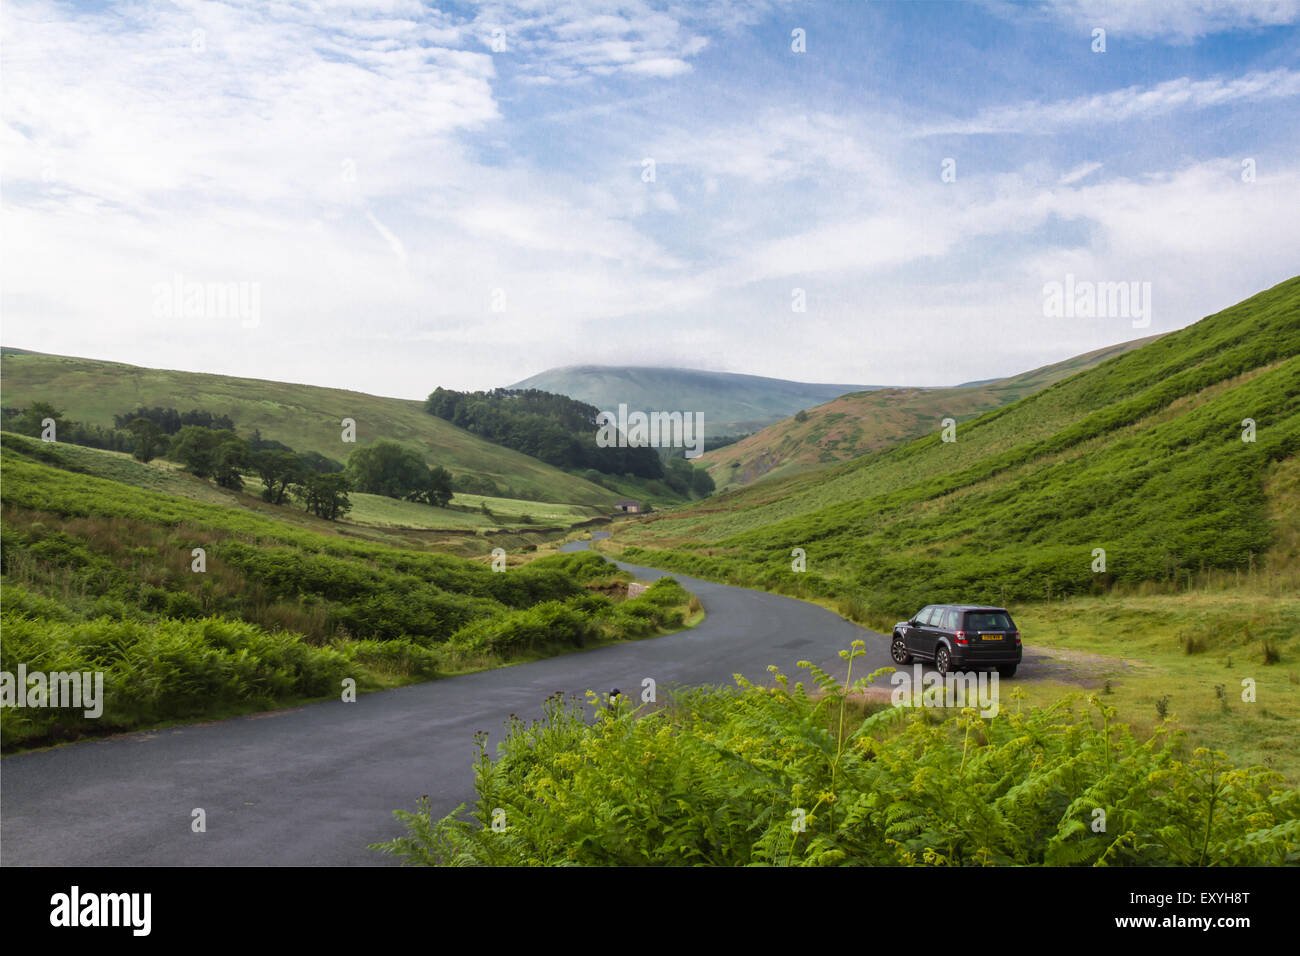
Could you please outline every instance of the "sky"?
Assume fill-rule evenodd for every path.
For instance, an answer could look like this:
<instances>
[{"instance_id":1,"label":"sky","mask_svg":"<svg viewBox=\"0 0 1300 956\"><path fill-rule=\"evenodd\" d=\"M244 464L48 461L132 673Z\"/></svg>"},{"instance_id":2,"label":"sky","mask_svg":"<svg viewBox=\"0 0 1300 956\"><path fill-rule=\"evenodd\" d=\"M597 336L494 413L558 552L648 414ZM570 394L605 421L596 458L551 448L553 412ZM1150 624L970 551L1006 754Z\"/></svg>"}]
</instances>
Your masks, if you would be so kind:
<instances>
[{"instance_id":1,"label":"sky","mask_svg":"<svg viewBox=\"0 0 1300 956\"><path fill-rule=\"evenodd\" d=\"M0 342L7 346L160 367L323 385L417 399L434 389L502 387L550 367L579 364L668 365L822 382L935 387L1017 373L1107 345L1185 326L1300 272L1300 0L984 2L495 2L435 5L411 0L95 3L7 0L0 15ZM1132 282L1134 309L1050 310L1046 289Z\"/></svg>"}]
</instances>

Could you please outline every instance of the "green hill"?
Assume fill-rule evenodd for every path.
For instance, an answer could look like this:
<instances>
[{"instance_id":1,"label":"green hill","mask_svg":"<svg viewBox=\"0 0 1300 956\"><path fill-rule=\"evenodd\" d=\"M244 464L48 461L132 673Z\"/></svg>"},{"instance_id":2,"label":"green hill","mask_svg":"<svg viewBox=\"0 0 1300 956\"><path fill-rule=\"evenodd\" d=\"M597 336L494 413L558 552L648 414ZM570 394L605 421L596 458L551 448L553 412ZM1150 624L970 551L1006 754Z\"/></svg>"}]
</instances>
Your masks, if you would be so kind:
<instances>
[{"instance_id":1,"label":"green hill","mask_svg":"<svg viewBox=\"0 0 1300 956\"><path fill-rule=\"evenodd\" d=\"M1254 569L1277 540L1266 491L1300 447L1300 278L1293 278L1228 309L959 426L953 443L935 433L828 469L757 483L620 532L620 539L656 552L627 548L629 559L804 594L858 601L882 615L907 613L927 602L1028 600L1101 591L1115 585L1184 588L1210 573ZM793 548L806 549L807 572L791 571ZM1255 441L1242 441L1244 419L1255 422ZM1095 549L1105 549L1105 571L1094 572Z\"/></svg>"},{"instance_id":2,"label":"green hill","mask_svg":"<svg viewBox=\"0 0 1300 956\"><path fill-rule=\"evenodd\" d=\"M1021 398L1080 371L1155 340L1156 335L1108 347L1015 376L947 388L884 388L847 394L768 427L736 443L724 447L701 458L719 488L747 484L760 479L796 473L851 459L938 428L944 416L961 422Z\"/></svg>"},{"instance_id":3,"label":"green hill","mask_svg":"<svg viewBox=\"0 0 1300 956\"><path fill-rule=\"evenodd\" d=\"M615 412L620 402L633 410L680 410L703 413L706 433L710 437L752 430L843 394L877 387L873 386L805 383L759 376L688 369L648 367L580 365L548 370L510 386L514 388L534 388L567 396Z\"/></svg>"},{"instance_id":4,"label":"green hill","mask_svg":"<svg viewBox=\"0 0 1300 956\"><path fill-rule=\"evenodd\" d=\"M95 671L104 674L103 718L61 708L4 707L0 727L6 749L199 717L216 717L341 694L351 679L356 690L376 689L680 628L695 609L677 582L660 582L638 598L620 601L627 576L592 553L546 556L498 574L486 563L359 540L344 527L319 521L312 527L274 515L184 497L78 472L84 457L64 456L65 447L7 434L0 450L0 518L3 524L0 669L16 674L19 664L66 672Z\"/></svg>"},{"instance_id":5,"label":"green hill","mask_svg":"<svg viewBox=\"0 0 1300 956\"><path fill-rule=\"evenodd\" d=\"M263 438L282 442L301 452L312 451L343 461L354 446L341 441L341 419L355 419L358 445L367 445L383 437L416 447L430 465L442 465L454 474L492 479L505 497L590 505L609 505L618 494L529 457L483 440L425 412L420 401L381 397L347 390L200 373L152 369L111 362L44 354L5 348L0 355L0 376L4 407L24 407L34 401L51 401L71 419L111 428L114 415L143 406L173 407L183 411L195 408L231 416L241 436L259 430Z\"/></svg>"}]
</instances>

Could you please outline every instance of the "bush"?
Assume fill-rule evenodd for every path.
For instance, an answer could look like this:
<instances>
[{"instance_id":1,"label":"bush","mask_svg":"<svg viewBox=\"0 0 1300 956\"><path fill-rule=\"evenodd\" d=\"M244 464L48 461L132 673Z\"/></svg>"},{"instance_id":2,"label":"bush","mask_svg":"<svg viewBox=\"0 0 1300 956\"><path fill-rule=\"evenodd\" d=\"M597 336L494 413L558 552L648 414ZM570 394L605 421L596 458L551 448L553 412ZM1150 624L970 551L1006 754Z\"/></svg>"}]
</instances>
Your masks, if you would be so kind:
<instances>
[{"instance_id":1,"label":"bush","mask_svg":"<svg viewBox=\"0 0 1300 956\"><path fill-rule=\"evenodd\" d=\"M550 698L541 721L528 725L512 717L495 761L486 752L486 734L477 737L476 809L467 820L458 811L435 820L426 797L415 812L397 811L407 834L374 847L412 864L579 865L1276 865L1300 863L1300 793L1281 788L1281 776L1263 769L1232 769L1220 754L1200 749L1184 761L1179 739L1164 728L1142 743L1096 697L1082 714L1063 706L1002 713L986 721L973 711L933 721L932 712L887 708L849 727L842 722L849 695L831 676L808 664L822 694L812 695L777 672L773 690L738 681L738 690L704 689L674 695L667 707L643 714L605 706L593 693L594 723L577 702ZM1106 832L1095 834L1090 826L1096 806L1107 809ZM492 831L493 815L504 811L508 837Z\"/></svg>"}]
</instances>

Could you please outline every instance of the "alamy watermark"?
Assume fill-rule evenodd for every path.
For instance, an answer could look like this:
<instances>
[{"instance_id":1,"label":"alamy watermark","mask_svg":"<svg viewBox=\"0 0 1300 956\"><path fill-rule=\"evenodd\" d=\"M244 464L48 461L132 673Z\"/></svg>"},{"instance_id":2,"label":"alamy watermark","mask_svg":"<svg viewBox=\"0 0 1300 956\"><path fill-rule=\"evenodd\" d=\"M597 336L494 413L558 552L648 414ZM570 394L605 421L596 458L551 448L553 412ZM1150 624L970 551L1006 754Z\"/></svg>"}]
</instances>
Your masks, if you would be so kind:
<instances>
[{"instance_id":1,"label":"alamy watermark","mask_svg":"<svg viewBox=\"0 0 1300 956\"><path fill-rule=\"evenodd\" d=\"M702 412L628 412L627 404L619 404L617 415L608 411L600 411L596 417L598 428L596 443L601 448L626 447L684 448L686 459L695 459L704 453L704 421Z\"/></svg>"},{"instance_id":2,"label":"alamy watermark","mask_svg":"<svg viewBox=\"0 0 1300 956\"><path fill-rule=\"evenodd\" d=\"M1043 313L1045 318L1131 318L1133 329L1150 327L1152 311L1152 283L1148 281L1095 282L1088 280L1077 280L1072 273L1065 275L1065 282L1053 281L1043 285Z\"/></svg>"},{"instance_id":3,"label":"alamy watermark","mask_svg":"<svg viewBox=\"0 0 1300 956\"><path fill-rule=\"evenodd\" d=\"M104 672L54 672L28 671L25 664L20 663L16 674L6 671L0 672L0 707L46 707L82 709L85 717L94 719L102 716Z\"/></svg>"},{"instance_id":4,"label":"alamy watermark","mask_svg":"<svg viewBox=\"0 0 1300 956\"><path fill-rule=\"evenodd\" d=\"M68 893L55 893L51 899L50 926L62 928L93 927L117 927L130 928L134 937L148 936L151 931L151 892L98 893L82 891L78 885L72 885Z\"/></svg>"},{"instance_id":5,"label":"alamy watermark","mask_svg":"<svg viewBox=\"0 0 1300 956\"><path fill-rule=\"evenodd\" d=\"M154 284L152 313L156 318L177 319L239 320L242 328L256 328L261 322L261 283L253 281L209 282L187 281L182 274L176 273L170 283L164 282Z\"/></svg>"},{"instance_id":6,"label":"alamy watermark","mask_svg":"<svg viewBox=\"0 0 1300 956\"><path fill-rule=\"evenodd\" d=\"M935 671L924 673L921 664L914 664L910 673L899 668L889 677L894 689L891 695L891 704L897 707L917 706L926 707L975 707L984 718L995 718L999 711L999 675L995 672L952 672L942 675Z\"/></svg>"}]
</instances>

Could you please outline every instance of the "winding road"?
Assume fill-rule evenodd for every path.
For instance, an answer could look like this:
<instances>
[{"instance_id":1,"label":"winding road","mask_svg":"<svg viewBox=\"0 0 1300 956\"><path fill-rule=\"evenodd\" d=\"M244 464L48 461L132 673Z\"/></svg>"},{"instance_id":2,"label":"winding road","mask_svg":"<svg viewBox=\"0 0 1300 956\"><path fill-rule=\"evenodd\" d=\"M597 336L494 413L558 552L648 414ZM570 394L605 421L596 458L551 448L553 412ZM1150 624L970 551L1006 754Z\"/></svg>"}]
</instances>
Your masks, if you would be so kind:
<instances>
[{"instance_id":1,"label":"winding road","mask_svg":"<svg viewBox=\"0 0 1300 956\"><path fill-rule=\"evenodd\" d=\"M538 717L543 699L557 691L574 694L617 687L635 697L647 676L662 690L674 685L731 684L735 673L766 684L771 663L794 675L798 659L813 660L839 676L845 671L837 652L859 638L867 641L868 654L854 663L858 675L889 665L887 638L857 626L817 606L784 597L674 574L704 605L708 616L698 627L680 633L359 696L355 702L332 701L245 717L130 734L6 757L0 763L0 865L382 865L395 860L365 848L403 833L391 811L412 808L425 793L440 815L473 798L474 732L484 730L499 742L508 716ZM641 580L654 580L668 572L619 563ZM207 832L191 832L194 809L205 811Z\"/></svg>"}]
</instances>

